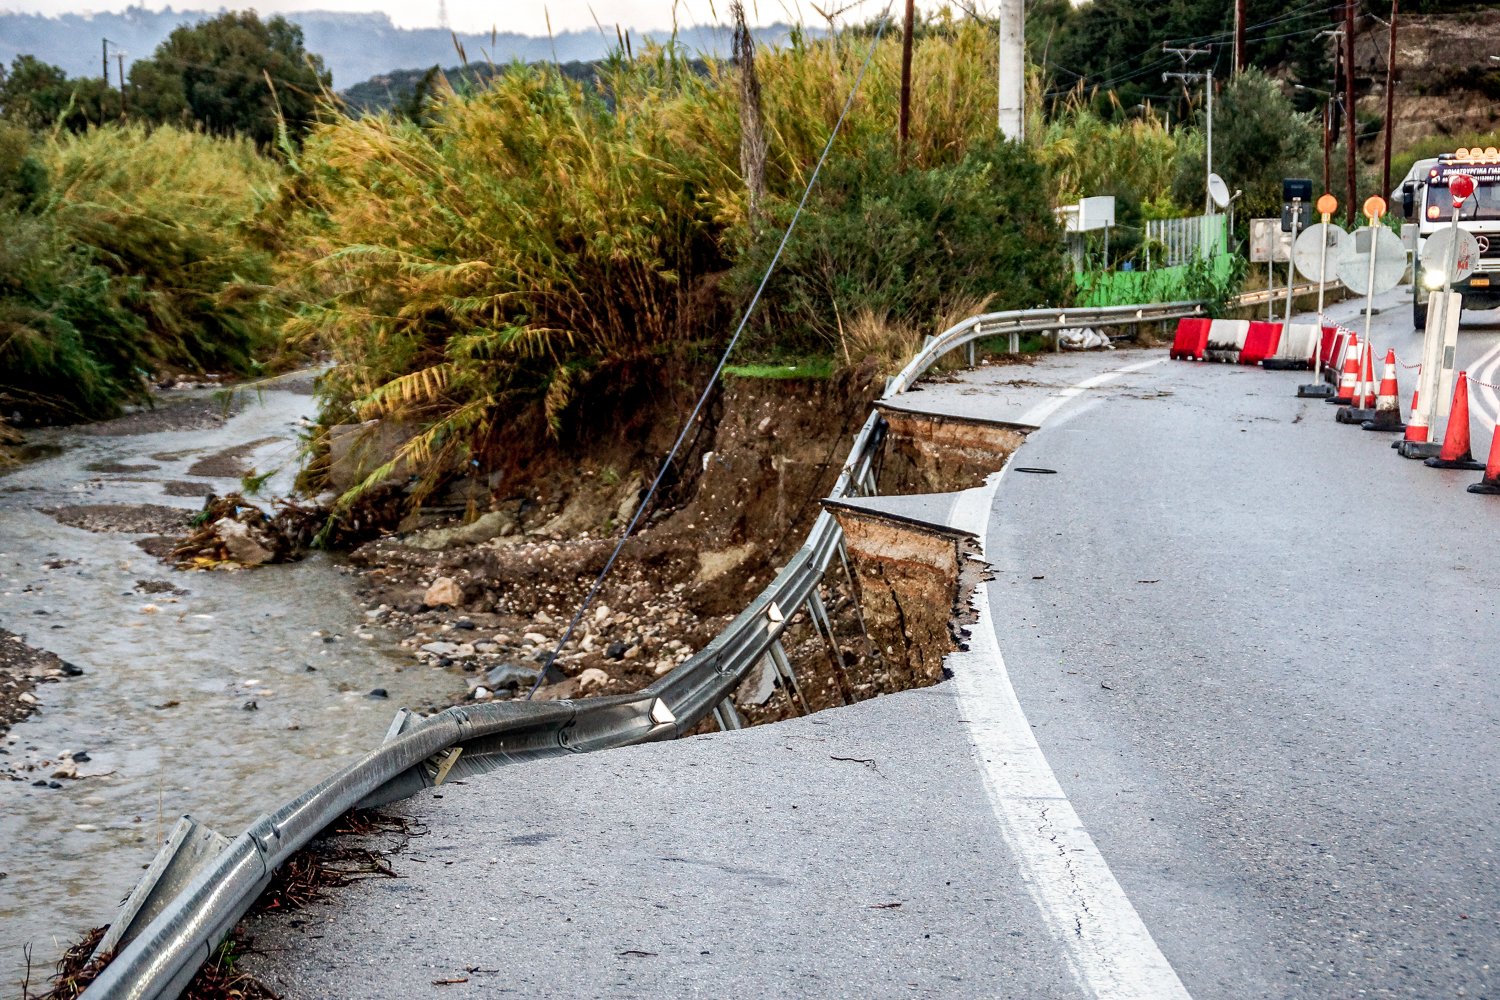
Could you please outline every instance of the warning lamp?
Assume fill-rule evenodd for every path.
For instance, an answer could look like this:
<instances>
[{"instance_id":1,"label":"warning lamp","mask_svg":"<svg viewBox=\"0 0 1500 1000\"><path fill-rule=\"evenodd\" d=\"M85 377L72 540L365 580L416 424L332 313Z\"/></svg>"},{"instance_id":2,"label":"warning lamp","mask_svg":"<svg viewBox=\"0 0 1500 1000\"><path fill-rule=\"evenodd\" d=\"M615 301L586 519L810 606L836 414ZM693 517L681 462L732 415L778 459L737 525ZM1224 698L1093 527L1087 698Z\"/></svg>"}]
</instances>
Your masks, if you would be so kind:
<instances>
[{"instance_id":1,"label":"warning lamp","mask_svg":"<svg viewBox=\"0 0 1500 1000\"><path fill-rule=\"evenodd\" d=\"M1326 193L1317 199L1316 208L1319 213L1326 216L1331 215L1337 211L1338 205L1336 197L1329 193Z\"/></svg>"},{"instance_id":2,"label":"warning lamp","mask_svg":"<svg viewBox=\"0 0 1500 1000\"><path fill-rule=\"evenodd\" d=\"M1462 159L1467 158L1470 152L1468 148L1464 147L1461 147L1456 150L1456 157Z\"/></svg>"},{"instance_id":3,"label":"warning lamp","mask_svg":"<svg viewBox=\"0 0 1500 1000\"><path fill-rule=\"evenodd\" d=\"M1431 220L1439 219L1441 215L1441 210L1439 206L1435 204L1427 206L1427 218Z\"/></svg>"},{"instance_id":4,"label":"warning lamp","mask_svg":"<svg viewBox=\"0 0 1500 1000\"><path fill-rule=\"evenodd\" d=\"M1385 199L1379 196L1372 196L1367 198L1363 205L1363 212L1372 222L1384 215L1387 207Z\"/></svg>"},{"instance_id":5,"label":"warning lamp","mask_svg":"<svg viewBox=\"0 0 1500 1000\"><path fill-rule=\"evenodd\" d=\"M1485 156L1492 158L1500 156L1500 150L1493 146L1485 147Z\"/></svg>"},{"instance_id":6,"label":"warning lamp","mask_svg":"<svg viewBox=\"0 0 1500 1000\"><path fill-rule=\"evenodd\" d=\"M1449 177L1449 185L1453 200L1454 207L1458 208L1474 193L1475 183L1472 177L1466 174L1457 174Z\"/></svg>"}]
</instances>

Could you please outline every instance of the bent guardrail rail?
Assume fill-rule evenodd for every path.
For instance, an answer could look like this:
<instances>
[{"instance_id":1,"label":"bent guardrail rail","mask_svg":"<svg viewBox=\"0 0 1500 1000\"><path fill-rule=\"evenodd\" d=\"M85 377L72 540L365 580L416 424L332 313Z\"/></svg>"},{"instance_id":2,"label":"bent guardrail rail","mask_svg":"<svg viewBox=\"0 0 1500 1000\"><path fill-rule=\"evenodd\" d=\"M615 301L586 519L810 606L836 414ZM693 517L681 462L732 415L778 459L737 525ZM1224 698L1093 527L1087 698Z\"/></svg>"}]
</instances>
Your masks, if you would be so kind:
<instances>
[{"instance_id":1,"label":"bent guardrail rail","mask_svg":"<svg viewBox=\"0 0 1500 1000\"><path fill-rule=\"evenodd\" d=\"M850 572L838 523L823 510L799 551L739 616L689 660L635 694L552 702L503 702L451 708L428 718L399 711L384 742L227 841L184 819L124 907L96 954L124 945L85 993L92 1000L149 1000L176 996L258 897L278 867L350 808L390 803L454 777L480 773L525 760L618 747L679 737L712 716L723 729L741 728L731 694L764 658L798 700L801 696L795 673L780 640L789 621L804 607L814 628L831 642L833 630L817 588L837 555L845 573ZM999 312L972 317L929 339L902 371L888 381L883 399L902 393L946 354L985 338L1077 326L1139 324L1203 314L1202 302L1178 302L1154 305ZM836 498L874 494L873 464L884 438L884 424L873 410L859 432L829 496Z\"/></svg>"}]
</instances>

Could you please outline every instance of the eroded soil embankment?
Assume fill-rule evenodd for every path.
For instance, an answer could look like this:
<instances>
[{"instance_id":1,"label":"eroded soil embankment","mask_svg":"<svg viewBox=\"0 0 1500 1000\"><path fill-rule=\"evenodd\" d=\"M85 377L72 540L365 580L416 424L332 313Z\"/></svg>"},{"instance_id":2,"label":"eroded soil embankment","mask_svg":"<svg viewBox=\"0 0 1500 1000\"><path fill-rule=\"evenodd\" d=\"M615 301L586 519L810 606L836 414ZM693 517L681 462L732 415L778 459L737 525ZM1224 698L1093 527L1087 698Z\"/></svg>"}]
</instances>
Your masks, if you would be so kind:
<instances>
[{"instance_id":1,"label":"eroded soil embankment","mask_svg":"<svg viewBox=\"0 0 1500 1000\"><path fill-rule=\"evenodd\" d=\"M740 612L802 544L878 391L876 372L866 367L829 380L728 379L709 422L675 477L677 506L649 510L557 664L564 677L545 686L538 696L555 698L634 691L689 658ZM397 630L418 661L465 676L473 698L522 696L603 566L656 467L617 441L556 456L501 489L507 495L470 527L431 530L369 543L351 554L364 573L368 616ZM825 593L838 642L836 653L800 616L793 618L786 641L811 709L817 709L907 686L869 657L845 578L831 573ZM749 722L785 717L793 707L765 677L740 699Z\"/></svg>"},{"instance_id":2,"label":"eroded soil embankment","mask_svg":"<svg viewBox=\"0 0 1500 1000\"><path fill-rule=\"evenodd\" d=\"M681 506L650 511L558 660L561 677L549 677L538 697L562 698L635 691L681 663L712 639L759 593L802 542L878 392L872 369L825 381L729 380L712 425L683 465L695 473ZM616 522L629 519L651 469L643 463L601 476L623 465L619 445L563 456L576 470L571 481L546 465L473 524L382 539L352 553L364 572L368 616L394 629L419 662L463 676L474 700L523 696L614 548ZM835 639L831 644L799 610L782 639L802 685L805 707L781 691L773 670L758 670L741 688L735 701L748 722L757 723L936 682L942 678L941 659L962 640L961 623L975 574L971 543L951 533L887 538L874 526L861 530L852 581L837 560L823 583ZM880 492L940 493L978 485L1020 445L1022 431L996 424L911 415L882 407L890 427L879 465Z\"/></svg>"}]
</instances>

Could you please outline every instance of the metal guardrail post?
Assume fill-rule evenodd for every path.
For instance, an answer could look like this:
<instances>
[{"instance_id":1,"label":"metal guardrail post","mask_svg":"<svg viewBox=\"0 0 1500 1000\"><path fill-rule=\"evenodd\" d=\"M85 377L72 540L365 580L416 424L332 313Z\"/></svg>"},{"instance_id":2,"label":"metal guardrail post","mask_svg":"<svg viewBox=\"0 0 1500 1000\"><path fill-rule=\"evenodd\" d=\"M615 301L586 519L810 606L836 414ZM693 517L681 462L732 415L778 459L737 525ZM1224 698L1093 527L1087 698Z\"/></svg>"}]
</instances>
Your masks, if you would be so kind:
<instances>
[{"instance_id":1,"label":"metal guardrail post","mask_svg":"<svg viewBox=\"0 0 1500 1000\"><path fill-rule=\"evenodd\" d=\"M844 540L841 535L837 544L837 553L850 589L850 599L853 604L862 635L865 641L866 655L879 657L879 653L874 644L869 633L862 611L858 595L858 587L854 576Z\"/></svg>"},{"instance_id":2,"label":"metal guardrail post","mask_svg":"<svg viewBox=\"0 0 1500 1000\"><path fill-rule=\"evenodd\" d=\"M809 615L815 629L824 640L843 703L847 705L854 701L853 693L827 610L816 587L809 596L807 607Z\"/></svg>"},{"instance_id":3,"label":"metal guardrail post","mask_svg":"<svg viewBox=\"0 0 1500 1000\"><path fill-rule=\"evenodd\" d=\"M727 697L716 704L713 710L713 717L720 731L732 731L744 728L744 724L731 698Z\"/></svg>"}]
</instances>

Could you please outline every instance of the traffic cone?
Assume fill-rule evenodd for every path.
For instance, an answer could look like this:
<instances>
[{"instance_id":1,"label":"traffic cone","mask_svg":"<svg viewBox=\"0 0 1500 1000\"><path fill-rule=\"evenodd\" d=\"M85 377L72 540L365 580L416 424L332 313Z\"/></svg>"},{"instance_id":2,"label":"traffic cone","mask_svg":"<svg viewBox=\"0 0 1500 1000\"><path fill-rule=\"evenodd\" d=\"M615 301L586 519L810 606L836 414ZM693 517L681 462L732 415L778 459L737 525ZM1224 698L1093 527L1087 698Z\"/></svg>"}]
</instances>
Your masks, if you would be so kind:
<instances>
[{"instance_id":1,"label":"traffic cone","mask_svg":"<svg viewBox=\"0 0 1500 1000\"><path fill-rule=\"evenodd\" d=\"M1336 413L1337 422L1358 424L1374 419L1375 387L1371 346L1367 341L1362 347L1358 377L1350 405L1341 407Z\"/></svg>"},{"instance_id":2,"label":"traffic cone","mask_svg":"<svg viewBox=\"0 0 1500 1000\"><path fill-rule=\"evenodd\" d=\"M1489 495L1500 495L1500 424L1497 424L1495 432L1492 436L1492 442L1484 475L1480 482L1471 485L1467 488L1470 493Z\"/></svg>"},{"instance_id":3,"label":"traffic cone","mask_svg":"<svg viewBox=\"0 0 1500 1000\"><path fill-rule=\"evenodd\" d=\"M1403 457L1409 459L1424 459L1433 455L1437 446L1429 441L1431 429L1422 410L1420 403L1420 389L1416 388L1413 393L1411 416L1402 438L1392 442L1391 446Z\"/></svg>"},{"instance_id":4,"label":"traffic cone","mask_svg":"<svg viewBox=\"0 0 1500 1000\"><path fill-rule=\"evenodd\" d=\"M1337 393L1333 396L1325 401L1347 407L1352 402L1360 367L1359 341L1357 333L1351 333L1347 341L1342 370L1339 378Z\"/></svg>"},{"instance_id":5,"label":"traffic cone","mask_svg":"<svg viewBox=\"0 0 1500 1000\"><path fill-rule=\"evenodd\" d=\"M1362 423L1362 428L1371 431L1400 431L1405 429L1401 419L1395 354L1394 349L1388 349L1373 418Z\"/></svg>"},{"instance_id":6,"label":"traffic cone","mask_svg":"<svg viewBox=\"0 0 1500 1000\"><path fill-rule=\"evenodd\" d=\"M1480 470L1486 468L1474 460L1471 453L1467 380L1466 372L1460 371L1458 375L1449 419L1442 448L1438 455L1425 459L1425 464L1432 468Z\"/></svg>"}]
</instances>

